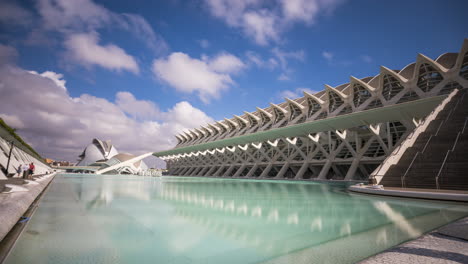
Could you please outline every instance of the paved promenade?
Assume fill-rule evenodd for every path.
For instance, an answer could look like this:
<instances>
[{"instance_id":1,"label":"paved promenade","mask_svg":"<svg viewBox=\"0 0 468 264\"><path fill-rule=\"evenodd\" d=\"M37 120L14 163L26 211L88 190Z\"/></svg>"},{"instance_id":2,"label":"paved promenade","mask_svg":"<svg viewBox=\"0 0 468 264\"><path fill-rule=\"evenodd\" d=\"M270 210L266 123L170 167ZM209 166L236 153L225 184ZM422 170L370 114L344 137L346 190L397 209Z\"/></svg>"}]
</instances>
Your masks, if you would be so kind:
<instances>
[{"instance_id":1,"label":"paved promenade","mask_svg":"<svg viewBox=\"0 0 468 264\"><path fill-rule=\"evenodd\" d=\"M361 264L394 263L404 264L415 263L427 264L432 263L468 263L468 217L442 227L419 238L389 249L379 254L360 262Z\"/></svg>"},{"instance_id":2,"label":"paved promenade","mask_svg":"<svg viewBox=\"0 0 468 264\"><path fill-rule=\"evenodd\" d=\"M0 242L5 237L38 196L55 176L56 173L52 174L34 177L34 181L28 181L24 185L22 179L17 179L15 178L1 181L0 192Z\"/></svg>"}]
</instances>

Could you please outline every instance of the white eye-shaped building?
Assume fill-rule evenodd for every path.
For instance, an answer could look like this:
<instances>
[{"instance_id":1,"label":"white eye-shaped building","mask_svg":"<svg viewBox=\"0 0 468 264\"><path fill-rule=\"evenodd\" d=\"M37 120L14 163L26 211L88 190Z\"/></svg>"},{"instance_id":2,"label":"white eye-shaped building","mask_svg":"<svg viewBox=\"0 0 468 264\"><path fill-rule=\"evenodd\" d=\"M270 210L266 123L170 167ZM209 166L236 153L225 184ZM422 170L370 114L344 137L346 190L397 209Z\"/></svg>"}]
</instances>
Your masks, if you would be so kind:
<instances>
[{"instance_id":1,"label":"white eye-shaped building","mask_svg":"<svg viewBox=\"0 0 468 264\"><path fill-rule=\"evenodd\" d=\"M100 170L128 161L136 157L134 155L126 153L119 153L116 148L112 145L110 140L104 141L97 139L93 139L92 143L87 146L79 157L80 159L78 163L77 162L77 167L85 166L94 167L100 167L99 171ZM139 160L132 163L126 163L121 166L116 166L116 168L112 170L107 172L107 174L138 174L148 169L147 165L141 160ZM82 169L77 169L78 171L82 171Z\"/></svg>"},{"instance_id":2,"label":"white eye-shaped building","mask_svg":"<svg viewBox=\"0 0 468 264\"><path fill-rule=\"evenodd\" d=\"M275 104L249 112L186 131L176 136L178 143L174 149L154 153L154 155L168 161L169 175L192 176L207 176L237 178L285 179L356 180L368 179L370 175L381 178L390 167L398 162L406 149L411 148L419 134L423 134L427 127L430 131L434 126L428 126L444 108L448 101L458 100L468 88L468 39L465 40L459 53L444 53L434 60L421 54L418 55L416 61L399 70L381 67L379 75L362 78L350 77L350 82L334 87L326 85L324 90L314 94L304 93L303 97L292 99L286 98L283 103ZM450 128L447 123L435 126L454 131L451 141L456 137L465 119L460 117L460 124ZM417 143L430 149L435 141ZM403 175L410 165L401 168L398 176ZM438 133L434 136L440 142L445 142ZM447 153L445 148L432 153ZM464 142L463 133L457 137ZM442 163L440 171L445 167ZM455 104L462 106L463 102Z\"/></svg>"},{"instance_id":3,"label":"white eye-shaped building","mask_svg":"<svg viewBox=\"0 0 468 264\"><path fill-rule=\"evenodd\" d=\"M118 154L117 149L112 145L110 140L104 141L94 138L92 143L87 146L79 157L80 158L76 166L88 166L96 162L96 161L107 160L114 156Z\"/></svg>"}]
</instances>

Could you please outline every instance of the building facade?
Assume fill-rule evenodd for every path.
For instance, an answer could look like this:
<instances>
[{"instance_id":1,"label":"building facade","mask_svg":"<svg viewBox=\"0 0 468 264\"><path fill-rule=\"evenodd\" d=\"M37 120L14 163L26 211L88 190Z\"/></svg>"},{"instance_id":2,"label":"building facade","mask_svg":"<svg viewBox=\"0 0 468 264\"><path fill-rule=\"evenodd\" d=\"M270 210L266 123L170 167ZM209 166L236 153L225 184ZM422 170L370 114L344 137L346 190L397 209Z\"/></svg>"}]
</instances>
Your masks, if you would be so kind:
<instances>
[{"instance_id":1,"label":"building facade","mask_svg":"<svg viewBox=\"0 0 468 264\"><path fill-rule=\"evenodd\" d=\"M382 66L378 75L360 79L351 77L350 82L334 87L326 85L323 91L313 94L305 92L303 97L295 99L286 98L282 104L271 104L266 108L258 108L254 111L186 131L176 136L178 143L174 149L153 154L167 161L170 175L193 176L205 176L245 178L362 180L367 178L411 133L442 101L446 96L456 89L468 88L468 39L466 39L459 53L447 53L440 55L435 61L419 53L416 61L399 70L392 70Z\"/></svg>"}]
</instances>

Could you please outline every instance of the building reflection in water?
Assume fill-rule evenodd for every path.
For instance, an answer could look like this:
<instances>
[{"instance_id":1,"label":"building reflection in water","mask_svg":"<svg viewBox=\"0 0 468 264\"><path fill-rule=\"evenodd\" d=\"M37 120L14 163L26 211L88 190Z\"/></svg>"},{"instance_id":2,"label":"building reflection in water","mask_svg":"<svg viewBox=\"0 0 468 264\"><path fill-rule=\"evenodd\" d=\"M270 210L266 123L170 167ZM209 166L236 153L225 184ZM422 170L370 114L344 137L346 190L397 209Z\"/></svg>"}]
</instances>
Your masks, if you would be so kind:
<instances>
[{"instance_id":1,"label":"building reflection in water","mask_svg":"<svg viewBox=\"0 0 468 264\"><path fill-rule=\"evenodd\" d=\"M283 255L290 252L320 247L322 251L327 252L327 248L334 251L339 243L352 243L367 233L366 243L370 243L375 250L381 250L409 239L419 236L424 232L440 225L434 219L454 219L466 213L466 208L455 210L441 210L448 205L418 201L399 200L348 194L344 185L278 182L206 179L166 178L143 180L118 180L106 178L95 178L95 182L87 180L82 182L80 198L89 210L97 210L101 207L111 205L114 199L130 199L156 203L147 208L166 205L170 210L172 222L193 227L190 231L197 235L209 233L234 243L251 248L264 255ZM184 240L182 234L177 234L176 237L180 248ZM193 243L185 245L189 248L194 243L201 243L202 238L194 238Z\"/></svg>"}]
</instances>

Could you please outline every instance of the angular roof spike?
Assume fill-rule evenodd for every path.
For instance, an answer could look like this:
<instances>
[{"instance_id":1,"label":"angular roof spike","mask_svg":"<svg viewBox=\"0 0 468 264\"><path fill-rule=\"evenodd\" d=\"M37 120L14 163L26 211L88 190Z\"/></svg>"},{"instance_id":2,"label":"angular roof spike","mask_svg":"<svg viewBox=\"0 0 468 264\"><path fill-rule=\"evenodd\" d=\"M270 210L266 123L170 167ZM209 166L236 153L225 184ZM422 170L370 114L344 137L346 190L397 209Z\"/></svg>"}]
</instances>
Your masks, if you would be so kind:
<instances>
[{"instance_id":1,"label":"angular roof spike","mask_svg":"<svg viewBox=\"0 0 468 264\"><path fill-rule=\"evenodd\" d=\"M325 104L325 101L322 100L314 95L311 94L305 91L303 91L303 93L305 96L310 98L314 100L321 105Z\"/></svg>"},{"instance_id":2,"label":"angular roof spike","mask_svg":"<svg viewBox=\"0 0 468 264\"><path fill-rule=\"evenodd\" d=\"M208 127L208 125L204 125L206 126L201 126L201 128L205 131L210 134L212 134L212 132L213 132L211 128Z\"/></svg>"},{"instance_id":3,"label":"angular roof spike","mask_svg":"<svg viewBox=\"0 0 468 264\"><path fill-rule=\"evenodd\" d=\"M272 114L266 111L265 110L258 107L255 108L260 112L261 112L267 116L267 117L271 118L274 116Z\"/></svg>"},{"instance_id":4,"label":"angular roof spike","mask_svg":"<svg viewBox=\"0 0 468 264\"><path fill-rule=\"evenodd\" d=\"M241 117L237 115L234 115L234 117L238 120L239 120L245 124L248 125L248 121Z\"/></svg>"},{"instance_id":5,"label":"angular roof spike","mask_svg":"<svg viewBox=\"0 0 468 264\"><path fill-rule=\"evenodd\" d=\"M207 125L211 128L212 128L214 133L216 134L220 132L220 128L216 126L215 125L210 123L210 124Z\"/></svg>"},{"instance_id":6,"label":"angular roof spike","mask_svg":"<svg viewBox=\"0 0 468 264\"><path fill-rule=\"evenodd\" d=\"M179 142L179 144L183 143L184 141L182 137L178 135L175 136Z\"/></svg>"},{"instance_id":7,"label":"angular roof spike","mask_svg":"<svg viewBox=\"0 0 468 264\"><path fill-rule=\"evenodd\" d=\"M339 91L332 87L326 84L324 85L326 89L326 90L330 90L337 94L343 99L347 99L348 97L348 95L346 95L340 91Z\"/></svg>"},{"instance_id":8,"label":"angular roof spike","mask_svg":"<svg viewBox=\"0 0 468 264\"><path fill-rule=\"evenodd\" d=\"M230 124L236 128L238 127L238 124L235 122L229 119L225 118L224 117L225 122L229 123Z\"/></svg>"},{"instance_id":9,"label":"angular roof spike","mask_svg":"<svg viewBox=\"0 0 468 264\"><path fill-rule=\"evenodd\" d=\"M251 118L255 119L255 120L259 121L262 119L257 116L249 112L244 111L245 114Z\"/></svg>"},{"instance_id":10,"label":"angular roof spike","mask_svg":"<svg viewBox=\"0 0 468 264\"><path fill-rule=\"evenodd\" d=\"M305 107L297 102L288 98L285 98L285 99L287 102L296 106L300 109L302 110L306 108Z\"/></svg>"},{"instance_id":11,"label":"angular roof spike","mask_svg":"<svg viewBox=\"0 0 468 264\"><path fill-rule=\"evenodd\" d=\"M386 73L391 75L396 78L400 81L402 82L406 82L409 80L407 79L398 73L393 70L390 69L384 66L380 66L380 72L382 73Z\"/></svg>"},{"instance_id":12,"label":"angular roof spike","mask_svg":"<svg viewBox=\"0 0 468 264\"><path fill-rule=\"evenodd\" d=\"M205 132L197 128L195 128L193 129L201 134L200 136L202 137L205 136Z\"/></svg>"},{"instance_id":13,"label":"angular roof spike","mask_svg":"<svg viewBox=\"0 0 468 264\"><path fill-rule=\"evenodd\" d=\"M362 81L363 80L357 78L353 76L350 76L350 83L357 83L359 84L368 90L372 92L376 90L374 87L372 87L366 83Z\"/></svg>"},{"instance_id":14,"label":"angular roof spike","mask_svg":"<svg viewBox=\"0 0 468 264\"><path fill-rule=\"evenodd\" d=\"M429 63L439 71L442 73L444 73L448 71L448 70L438 63L430 58L424 55L425 54L418 53L417 59L416 62L415 69L413 73L413 78L418 78L419 74L419 66L423 63Z\"/></svg>"},{"instance_id":15,"label":"angular roof spike","mask_svg":"<svg viewBox=\"0 0 468 264\"><path fill-rule=\"evenodd\" d=\"M275 104L271 103L270 104L272 107L277 109L278 110L279 110L285 114L289 113L288 112L288 111L281 107Z\"/></svg>"},{"instance_id":16,"label":"angular roof spike","mask_svg":"<svg viewBox=\"0 0 468 264\"><path fill-rule=\"evenodd\" d=\"M230 129L229 128L226 124L224 124L219 121L215 121L216 123L217 124L226 130Z\"/></svg>"}]
</instances>

